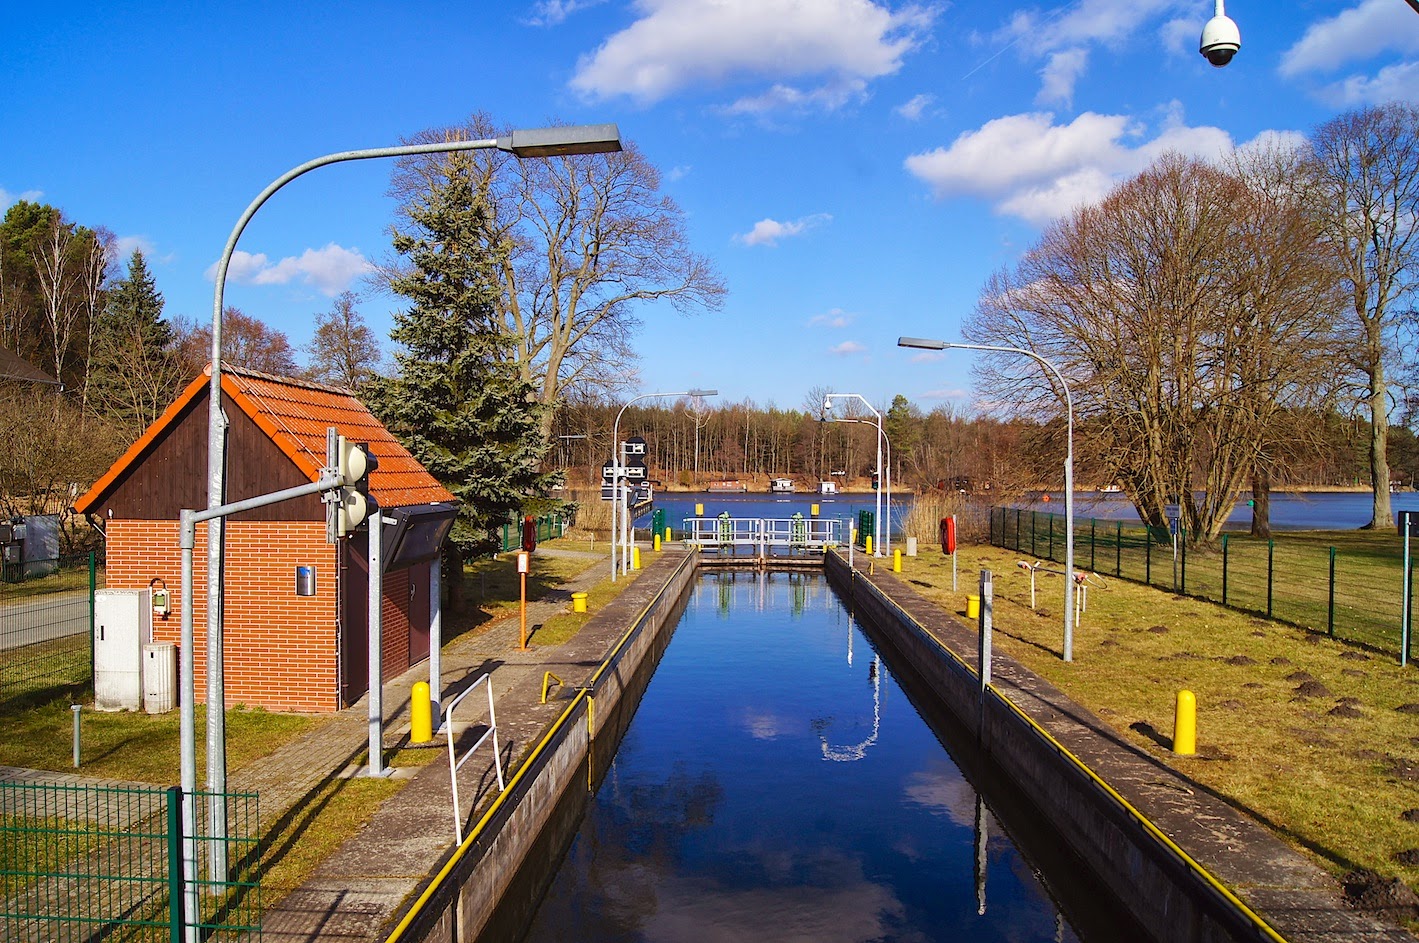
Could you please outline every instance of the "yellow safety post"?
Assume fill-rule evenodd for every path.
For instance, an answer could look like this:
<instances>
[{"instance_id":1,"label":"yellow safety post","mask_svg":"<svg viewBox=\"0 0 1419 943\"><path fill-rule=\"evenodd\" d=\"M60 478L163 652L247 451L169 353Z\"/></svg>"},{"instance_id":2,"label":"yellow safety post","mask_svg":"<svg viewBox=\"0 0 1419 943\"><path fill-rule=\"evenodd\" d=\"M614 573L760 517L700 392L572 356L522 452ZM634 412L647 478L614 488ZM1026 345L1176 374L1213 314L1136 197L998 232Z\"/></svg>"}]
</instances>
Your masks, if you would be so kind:
<instances>
[{"instance_id":1,"label":"yellow safety post","mask_svg":"<svg viewBox=\"0 0 1419 943\"><path fill-rule=\"evenodd\" d=\"M695 503L695 517L704 517L704 505L701 503Z\"/></svg>"},{"instance_id":2,"label":"yellow safety post","mask_svg":"<svg viewBox=\"0 0 1419 943\"><path fill-rule=\"evenodd\" d=\"M898 573L902 572L902 553L900 549L893 550L893 572Z\"/></svg>"},{"instance_id":3,"label":"yellow safety post","mask_svg":"<svg viewBox=\"0 0 1419 943\"><path fill-rule=\"evenodd\" d=\"M820 512L820 508L819 504L815 503L810 505L810 516L815 518L819 516Z\"/></svg>"},{"instance_id":4,"label":"yellow safety post","mask_svg":"<svg viewBox=\"0 0 1419 943\"><path fill-rule=\"evenodd\" d=\"M980 596L977 594L967 594L967 607L966 614L968 619L978 619L980 612Z\"/></svg>"},{"instance_id":5,"label":"yellow safety post","mask_svg":"<svg viewBox=\"0 0 1419 943\"><path fill-rule=\"evenodd\" d=\"M873 540L872 535L867 535L865 538L865 552L868 554L872 554L873 550Z\"/></svg>"},{"instance_id":6,"label":"yellow safety post","mask_svg":"<svg viewBox=\"0 0 1419 943\"><path fill-rule=\"evenodd\" d=\"M1173 746L1173 752L1178 755L1192 756L1196 754L1196 701L1194 693L1185 689L1177 692Z\"/></svg>"},{"instance_id":7,"label":"yellow safety post","mask_svg":"<svg viewBox=\"0 0 1419 943\"><path fill-rule=\"evenodd\" d=\"M658 553L661 549L661 537L659 533L655 533L653 536L653 550Z\"/></svg>"},{"instance_id":8,"label":"yellow safety post","mask_svg":"<svg viewBox=\"0 0 1419 943\"><path fill-rule=\"evenodd\" d=\"M665 528L664 539L665 543L670 543L673 539L673 534L671 525L667 524Z\"/></svg>"},{"instance_id":9,"label":"yellow safety post","mask_svg":"<svg viewBox=\"0 0 1419 943\"><path fill-rule=\"evenodd\" d=\"M641 569L641 563L640 548L635 546L632 550L632 568L636 570Z\"/></svg>"},{"instance_id":10,"label":"yellow safety post","mask_svg":"<svg viewBox=\"0 0 1419 943\"><path fill-rule=\"evenodd\" d=\"M563 680L551 671L545 671L542 687L541 702L544 705L547 701L547 696L551 683L554 682L559 686L563 686Z\"/></svg>"},{"instance_id":11,"label":"yellow safety post","mask_svg":"<svg viewBox=\"0 0 1419 943\"><path fill-rule=\"evenodd\" d=\"M432 740L432 710L430 688L428 682L418 681L411 688L411 743L426 743Z\"/></svg>"},{"instance_id":12,"label":"yellow safety post","mask_svg":"<svg viewBox=\"0 0 1419 943\"><path fill-rule=\"evenodd\" d=\"M584 613L588 611L588 593L584 592L574 592L572 595L572 605L574 613Z\"/></svg>"}]
</instances>

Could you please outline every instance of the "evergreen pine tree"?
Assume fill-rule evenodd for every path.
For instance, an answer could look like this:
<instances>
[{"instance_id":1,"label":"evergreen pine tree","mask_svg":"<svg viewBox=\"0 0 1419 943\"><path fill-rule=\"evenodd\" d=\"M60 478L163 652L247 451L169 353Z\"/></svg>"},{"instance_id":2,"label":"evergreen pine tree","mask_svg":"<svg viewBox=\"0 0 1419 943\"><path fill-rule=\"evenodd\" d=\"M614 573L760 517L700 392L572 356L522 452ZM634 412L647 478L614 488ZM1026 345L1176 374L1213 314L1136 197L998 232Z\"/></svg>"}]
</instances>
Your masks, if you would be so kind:
<instances>
[{"instance_id":1,"label":"evergreen pine tree","mask_svg":"<svg viewBox=\"0 0 1419 943\"><path fill-rule=\"evenodd\" d=\"M90 371L90 399L97 411L133 430L140 430L155 420L173 399L184 379L173 355L174 331L163 317L164 299L159 293L141 250L135 250L130 259L126 277L117 280L109 290L107 304L94 332Z\"/></svg>"},{"instance_id":2,"label":"evergreen pine tree","mask_svg":"<svg viewBox=\"0 0 1419 943\"><path fill-rule=\"evenodd\" d=\"M394 247L410 267L390 284L393 290L413 303L396 316L391 338L404 348L395 354L396 370L392 378L374 378L365 391L371 409L435 477L457 497L462 507L449 537L463 560L497 550L497 531L531 496L545 493L559 476L539 471L547 445L539 430L544 407L535 398L536 389L502 358L513 339L498 333L492 307L498 289L494 274L496 261L487 254L485 193L476 191L467 161L449 163L409 213L411 231L394 236Z\"/></svg>"}]
</instances>

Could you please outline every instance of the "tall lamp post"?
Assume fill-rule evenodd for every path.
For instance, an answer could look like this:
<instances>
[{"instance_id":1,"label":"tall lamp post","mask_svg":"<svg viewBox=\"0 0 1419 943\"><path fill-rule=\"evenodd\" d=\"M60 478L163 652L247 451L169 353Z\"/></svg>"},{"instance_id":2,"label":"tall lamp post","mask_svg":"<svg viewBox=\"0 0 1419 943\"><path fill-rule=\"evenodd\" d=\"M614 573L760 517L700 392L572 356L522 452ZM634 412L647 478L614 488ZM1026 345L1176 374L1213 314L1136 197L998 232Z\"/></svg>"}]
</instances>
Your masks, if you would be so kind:
<instances>
[{"instance_id":1,"label":"tall lamp post","mask_svg":"<svg viewBox=\"0 0 1419 943\"><path fill-rule=\"evenodd\" d=\"M883 481L885 493L885 501L887 524L885 531L885 549L887 553L891 554L891 537L892 529L891 525L892 503L892 453L890 439L883 428L878 427L879 441L886 444L886 471ZM865 419L825 417L823 421L854 423L874 426L877 424Z\"/></svg>"},{"instance_id":2,"label":"tall lamp post","mask_svg":"<svg viewBox=\"0 0 1419 943\"><path fill-rule=\"evenodd\" d=\"M613 424L613 455L612 460L613 478L611 538L611 577L614 582L618 574L617 555L617 527L618 513L621 518L621 532L620 543L622 558L620 572L624 574L629 568L629 542L628 527L630 515L629 507L622 508L624 492L621 458L621 444L619 438L619 423L626 409L633 403L644 399L674 397L700 397L717 396L717 390L694 389L680 392L657 392L641 394L630 399L621 407Z\"/></svg>"},{"instance_id":3,"label":"tall lamp post","mask_svg":"<svg viewBox=\"0 0 1419 943\"><path fill-rule=\"evenodd\" d=\"M878 435L876 457L876 468L879 486L874 492L874 530L873 555L880 558L883 554L882 543L882 492L881 485L885 483L882 474L883 451L882 442L883 433L882 426L882 415L865 397L856 393L830 393L825 396L823 410L825 415L831 411L833 399L857 399L875 416Z\"/></svg>"},{"instance_id":4,"label":"tall lamp post","mask_svg":"<svg viewBox=\"0 0 1419 943\"><path fill-rule=\"evenodd\" d=\"M1015 354L1032 358L1049 371L1058 382L1065 396L1067 415L1067 450L1064 465L1064 484L1066 527L1066 573L1064 583L1064 618L1063 661L1072 662L1074 615L1074 556L1073 417L1072 396L1068 385L1060 371L1046 358L1026 348L965 343L950 343L940 340L900 337L897 346L931 350L962 349Z\"/></svg>"},{"instance_id":5,"label":"tall lamp post","mask_svg":"<svg viewBox=\"0 0 1419 943\"><path fill-rule=\"evenodd\" d=\"M241 234L255 213L270 197L289 182L319 167L349 161L496 149L524 158L615 152L621 150L619 131L614 123L514 131L495 138L395 146L332 153L303 163L275 179L251 202L232 229L217 267L213 308L208 443L208 510L221 506L225 501L226 439L227 423L221 407L222 322L225 284L230 262ZM207 703L208 791L225 793L226 776L224 710L222 579L223 549L223 527L220 518L208 520L207 599ZM196 789L195 722L189 704L182 714L181 778L183 791L190 795ZM191 673L191 639L183 639L184 669Z\"/></svg>"}]
</instances>

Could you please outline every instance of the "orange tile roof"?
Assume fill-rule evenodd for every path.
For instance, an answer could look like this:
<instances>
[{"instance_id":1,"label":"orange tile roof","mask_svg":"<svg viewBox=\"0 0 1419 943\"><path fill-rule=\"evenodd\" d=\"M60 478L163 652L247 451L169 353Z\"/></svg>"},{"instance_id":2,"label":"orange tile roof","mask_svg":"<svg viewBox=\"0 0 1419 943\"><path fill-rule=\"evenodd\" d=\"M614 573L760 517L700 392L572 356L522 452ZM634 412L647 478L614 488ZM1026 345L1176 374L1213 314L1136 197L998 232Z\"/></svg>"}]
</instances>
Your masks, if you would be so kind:
<instances>
[{"instance_id":1,"label":"orange tile roof","mask_svg":"<svg viewBox=\"0 0 1419 943\"><path fill-rule=\"evenodd\" d=\"M350 391L318 383L226 366L221 375L223 392L254 421L311 481L316 481L326 458L326 427L333 426L348 439L368 444L379 464L370 477L370 492L380 506L387 508L456 501ZM74 506L83 514L130 465L139 460L149 446L210 383L210 366L192 382L155 423L147 429Z\"/></svg>"}]
</instances>

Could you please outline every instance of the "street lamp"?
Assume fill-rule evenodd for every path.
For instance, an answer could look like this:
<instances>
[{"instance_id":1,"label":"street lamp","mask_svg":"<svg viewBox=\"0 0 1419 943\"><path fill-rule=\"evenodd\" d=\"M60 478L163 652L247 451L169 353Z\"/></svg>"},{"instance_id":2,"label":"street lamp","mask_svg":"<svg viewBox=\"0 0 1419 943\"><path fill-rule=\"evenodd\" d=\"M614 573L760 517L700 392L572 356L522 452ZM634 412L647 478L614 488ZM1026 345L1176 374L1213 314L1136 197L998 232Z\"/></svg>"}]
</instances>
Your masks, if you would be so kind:
<instances>
[{"instance_id":1,"label":"street lamp","mask_svg":"<svg viewBox=\"0 0 1419 943\"><path fill-rule=\"evenodd\" d=\"M617 577L617 515L621 514L621 548L622 554L621 573L629 572L629 508L620 509L624 494L622 481L621 448L619 437L619 422L626 409L633 403L642 399L674 397L705 397L718 395L718 390L692 389L679 392L658 392L641 394L630 399L622 406L613 425L613 456L612 460L613 480L611 538L611 577L614 582Z\"/></svg>"},{"instance_id":2,"label":"street lamp","mask_svg":"<svg viewBox=\"0 0 1419 943\"><path fill-rule=\"evenodd\" d=\"M1062 374L1051 362L1035 352L1024 348L966 343L950 343L939 340L905 337L899 337L898 346L902 347L932 350L961 349L1017 354L1032 358L1049 371L1059 383L1064 393L1067 413L1067 449L1064 467L1064 484L1066 527L1066 571L1064 583L1064 618L1063 661L1072 662L1074 615L1074 563L1073 432L1074 421L1071 392Z\"/></svg>"},{"instance_id":3,"label":"street lamp","mask_svg":"<svg viewBox=\"0 0 1419 943\"><path fill-rule=\"evenodd\" d=\"M221 408L221 355L224 290L230 262L240 236L258 209L279 189L307 172L330 164L359 160L494 149L525 158L615 152L621 150L619 131L614 123L514 131L491 139L427 143L339 152L316 158L291 169L273 181L249 204L231 231L216 271L213 309L208 444L208 510L216 508L224 503L227 423ZM208 521L207 598L207 704L208 790L214 793L226 792L224 708L222 580L222 521L219 517ZM190 698L183 701L181 775L183 791L191 795L196 789L195 718ZM182 669L190 681L194 668L192 638L182 638Z\"/></svg>"},{"instance_id":4,"label":"street lamp","mask_svg":"<svg viewBox=\"0 0 1419 943\"><path fill-rule=\"evenodd\" d=\"M892 502L892 453L890 439L883 428L878 427L879 440L886 444L886 472L883 481L885 488L885 499L887 523L885 534L885 548L887 553L891 554L891 537L892 529L891 524ZM865 424L871 426L877 425L869 420L850 418L838 418L825 416L823 421Z\"/></svg>"},{"instance_id":5,"label":"street lamp","mask_svg":"<svg viewBox=\"0 0 1419 943\"><path fill-rule=\"evenodd\" d=\"M877 557L882 556L882 527L881 502L883 478L882 473L882 461L883 457L882 440L883 436L882 425L882 415L865 397L856 393L827 393L822 407L825 415L832 409L832 399L858 399L875 416L878 433L876 460L876 468L878 480L878 487L875 491L874 512L874 532L873 555Z\"/></svg>"}]
</instances>

